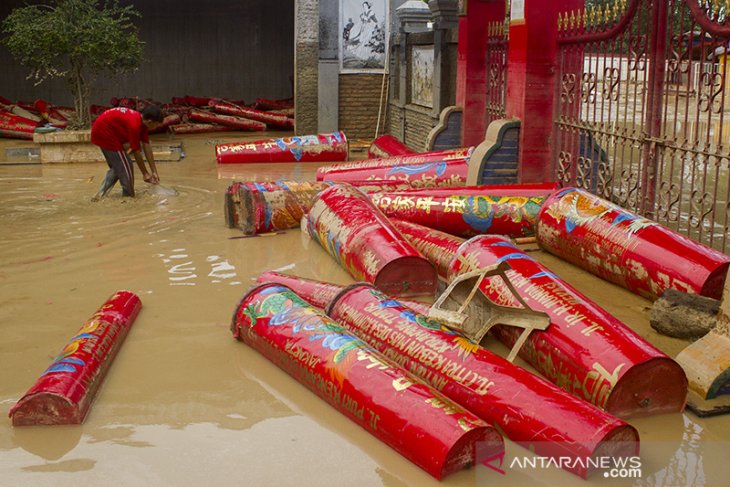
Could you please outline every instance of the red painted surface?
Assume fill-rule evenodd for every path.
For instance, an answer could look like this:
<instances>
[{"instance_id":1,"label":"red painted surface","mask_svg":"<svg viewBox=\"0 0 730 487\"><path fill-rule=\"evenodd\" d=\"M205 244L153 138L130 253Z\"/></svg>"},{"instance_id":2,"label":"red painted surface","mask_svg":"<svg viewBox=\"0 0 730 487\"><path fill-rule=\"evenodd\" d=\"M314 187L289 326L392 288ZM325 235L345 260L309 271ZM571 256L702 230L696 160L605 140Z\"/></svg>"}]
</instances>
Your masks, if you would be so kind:
<instances>
[{"instance_id":1,"label":"red painted surface","mask_svg":"<svg viewBox=\"0 0 730 487\"><path fill-rule=\"evenodd\" d=\"M141 301L134 293L127 291L118 291L105 302L83 326L25 395L11 409L9 414L14 426L34 425L79 424L83 422L111 364L141 308Z\"/></svg>"},{"instance_id":2,"label":"red painted surface","mask_svg":"<svg viewBox=\"0 0 730 487\"><path fill-rule=\"evenodd\" d=\"M265 233L299 227L301 218L308 212L314 199L318 193L332 184L324 182L312 182L279 181L275 182L235 182L230 185L226 193L225 202L226 217L229 228L239 228L247 235Z\"/></svg>"},{"instance_id":3,"label":"red painted surface","mask_svg":"<svg viewBox=\"0 0 730 487\"><path fill-rule=\"evenodd\" d=\"M237 129L233 127L223 125L204 123L180 123L170 127L170 130L175 134L183 134L206 133L226 131L236 131Z\"/></svg>"},{"instance_id":4,"label":"red painted surface","mask_svg":"<svg viewBox=\"0 0 730 487\"><path fill-rule=\"evenodd\" d=\"M416 223L454 235L466 237L487 233L519 237L533 235L538 213L545 199L557 189L557 183L510 185L501 185L443 188L411 189L393 192L370 193L371 200L386 216Z\"/></svg>"},{"instance_id":5,"label":"red painted surface","mask_svg":"<svg viewBox=\"0 0 730 487\"><path fill-rule=\"evenodd\" d=\"M12 138L27 139L32 140L34 131L39 124L33 120L28 119L0 109L0 136L5 137Z\"/></svg>"},{"instance_id":6,"label":"red painted surface","mask_svg":"<svg viewBox=\"0 0 730 487\"><path fill-rule=\"evenodd\" d=\"M207 106L212 102L215 102L219 100L218 98L202 97L198 97L186 95L181 101L183 103L192 106L202 107ZM173 102L176 102L175 98L172 98Z\"/></svg>"},{"instance_id":7,"label":"red painted surface","mask_svg":"<svg viewBox=\"0 0 730 487\"><path fill-rule=\"evenodd\" d=\"M303 278L280 273L273 271L267 271L260 274L256 281L258 283L275 283L283 285L291 289L299 296L313 306L324 309L332 302L339 293L343 291L346 287L326 282ZM425 303L399 298L399 302L407 306L413 310L425 315L429 312L430 306Z\"/></svg>"},{"instance_id":8,"label":"red painted surface","mask_svg":"<svg viewBox=\"0 0 730 487\"><path fill-rule=\"evenodd\" d=\"M548 379L580 398L594 404L619 417L634 417L682 411L687 395L687 380L680 366L617 319L502 236L478 236L467 241L425 228L418 233L411 233L414 225L406 227L395 222L398 229L429 259L435 254L441 263L451 254L452 260L445 278L449 281L459 274L506 261L512 268L507 275L518 293L532 309L548 313L552 324L544 331L533 331L519 355ZM499 305L520 307L499 276L485 278L480 285L481 292L491 301ZM500 326L493 333L510 348L522 332L519 328ZM440 240L450 242L439 251L440 242L429 237L440 233ZM457 244L459 248L454 255L453 249Z\"/></svg>"},{"instance_id":9,"label":"red painted surface","mask_svg":"<svg viewBox=\"0 0 730 487\"><path fill-rule=\"evenodd\" d=\"M169 128L174 125L177 125L181 123L181 118L179 114L172 113L164 117L163 122L159 126L154 129L149 131L150 134L156 133L160 133L167 132Z\"/></svg>"},{"instance_id":10,"label":"red painted surface","mask_svg":"<svg viewBox=\"0 0 730 487\"><path fill-rule=\"evenodd\" d=\"M437 284L437 274L433 266L425 259L404 239L387 218L372 203L364 193L349 185L335 185L319 193L314 201L307 220L306 229L312 238L316 241L357 280L365 280L394 295L434 295Z\"/></svg>"},{"instance_id":11,"label":"red painted surface","mask_svg":"<svg viewBox=\"0 0 730 487\"><path fill-rule=\"evenodd\" d=\"M537 238L542 248L604 279L622 286L653 301L661 296L666 289L674 289L720 299L730 260L730 256L705 246L654 222L617 206L586 191L574 188L566 188L556 193L547 200L539 216Z\"/></svg>"},{"instance_id":12,"label":"red painted surface","mask_svg":"<svg viewBox=\"0 0 730 487\"><path fill-rule=\"evenodd\" d=\"M585 464L600 448L616 456L630 456L639 454L638 432L631 426L590 404L571 395L554 385L513 364L455 332L425 317L367 284L355 284L339 294L327 309L327 314L350 330L385 356L417 374L446 396L486 421L497 426L509 438L527 448L533 447L536 455L550 457L566 457L583 461L572 461L566 469L584 478L592 472Z\"/></svg>"},{"instance_id":13,"label":"red painted surface","mask_svg":"<svg viewBox=\"0 0 730 487\"><path fill-rule=\"evenodd\" d=\"M294 99L290 98L275 100L268 99L262 98L256 98L256 102L254 104L254 108L261 110L280 110L292 108L294 107Z\"/></svg>"},{"instance_id":14,"label":"red painted surface","mask_svg":"<svg viewBox=\"0 0 730 487\"><path fill-rule=\"evenodd\" d=\"M266 124L261 122L231 115L225 115L197 109L191 109L188 114L188 119L195 121L229 126L239 130L262 131L266 130Z\"/></svg>"},{"instance_id":15,"label":"red painted surface","mask_svg":"<svg viewBox=\"0 0 730 487\"><path fill-rule=\"evenodd\" d=\"M395 137L391 135L382 135L373 140L368 150L368 157L372 159L375 158L382 158L402 155L412 154L416 153L405 145L405 144Z\"/></svg>"},{"instance_id":16,"label":"red painted surface","mask_svg":"<svg viewBox=\"0 0 730 487\"><path fill-rule=\"evenodd\" d=\"M498 454L504 449L501 434L473 414L463 409L399 366L384 357L321 311L307 303L286 287L274 284L268 284L251 289L237 308L232 325L234 336L260 353L347 417L433 476L439 479L473 464L476 459L476 442L487 442L491 455Z\"/></svg>"},{"instance_id":17,"label":"red painted surface","mask_svg":"<svg viewBox=\"0 0 730 487\"><path fill-rule=\"evenodd\" d=\"M557 63L557 21L558 13L573 10L581 10L584 6L584 0L565 0L560 2L542 1L524 1L525 19L522 23L511 22L509 34L507 80L508 80L506 113L508 117L518 117L521 122L519 148L519 181L523 183L553 181L554 147L553 133L554 125L554 104L557 91L556 67Z\"/></svg>"},{"instance_id":18,"label":"red painted surface","mask_svg":"<svg viewBox=\"0 0 730 487\"><path fill-rule=\"evenodd\" d=\"M318 168L316 177L318 181L323 180L341 182L362 181L394 181L407 183L415 187L456 186L465 185L472 148L466 148L413 154L386 158L351 161Z\"/></svg>"},{"instance_id":19,"label":"red painted surface","mask_svg":"<svg viewBox=\"0 0 730 487\"><path fill-rule=\"evenodd\" d=\"M348 144L346 136L342 131L334 133L260 140L245 143L240 142L216 145L216 157L218 164L265 162L313 162L346 161L348 157Z\"/></svg>"},{"instance_id":20,"label":"red painted surface","mask_svg":"<svg viewBox=\"0 0 730 487\"><path fill-rule=\"evenodd\" d=\"M487 43L488 23L497 21L504 22L505 14L505 3L498 1L494 2L470 1L467 10L467 15L459 18L459 28L456 89L456 105L463 107L462 138L462 145L466 146L479 144L484 138L486 130L486 97L488 77L487 68Z\"/></svg>"},{"instance_id":21,"label":"red painted surface","mask_svg":"<svg viewBox=\"0 0 730 487\"><path fill-rule=\"evenodd\" d=\"M294 120L284 115L268 112L245 107L241 107L224 103L215 103L211 106L216 112L224 114L242 117L252 120L258 121L270 126L288 129L294 129Z\"/></svg>"}]
</instances>

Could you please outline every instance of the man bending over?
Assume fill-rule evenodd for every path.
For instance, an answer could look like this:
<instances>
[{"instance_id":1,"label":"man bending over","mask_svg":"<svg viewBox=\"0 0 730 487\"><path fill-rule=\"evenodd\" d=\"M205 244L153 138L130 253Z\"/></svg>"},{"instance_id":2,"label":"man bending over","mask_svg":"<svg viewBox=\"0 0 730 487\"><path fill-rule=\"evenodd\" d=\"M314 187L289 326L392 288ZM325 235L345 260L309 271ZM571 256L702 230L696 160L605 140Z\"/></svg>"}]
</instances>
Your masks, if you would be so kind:
<instances>
[{"instance_id":1,"label":"man bending over","mask_svg":"<svg viewBox=\"0 0 730 487\"><path fill-rule=\"evenodd\" d=\"M119 180L122 187L124 196L134 197L134 171L126 151L127 148L131 150L145 181L152 184L159 184L159 178L151 146L149 142L149 130L156 128L163 122L163 116L158 106L148 106L141 113L132 109L120 107L110 109L104 112L94 121L91 131L91 142L100 147L107 163L109 168L101 188L91 201L97 201L106 195ZM149 172L145 166L142 150L150 167Z\"/></svg>"}]
</instances>

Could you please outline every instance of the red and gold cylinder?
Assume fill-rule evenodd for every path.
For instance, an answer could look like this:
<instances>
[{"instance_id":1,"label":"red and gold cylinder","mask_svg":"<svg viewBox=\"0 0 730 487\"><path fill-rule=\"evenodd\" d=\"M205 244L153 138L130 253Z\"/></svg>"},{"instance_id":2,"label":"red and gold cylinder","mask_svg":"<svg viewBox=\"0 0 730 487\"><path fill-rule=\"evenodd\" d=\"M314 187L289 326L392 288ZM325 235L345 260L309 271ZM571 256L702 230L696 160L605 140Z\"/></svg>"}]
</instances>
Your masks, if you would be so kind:
<instances>
[{"instance_id":1,"label":"red and gold cylinder","mask_svg":"<svg viewBox=\"0 0 730 487\"><path fill-rule=\"evenodd\" d=\"M537 239L542 248L602 278L626 288L653 301L661 296L666 289L673 289L720 299L726 274L730 265L730 256L705 246L641 216L631 213L616 205L581 189L567 188L556 193L546 201L539 215L537 227Z\"/></svg>"},{"instance_id":2,"label":"red and gold cylinder","mask_svg":"<svg viewBox=\"0 0 730 487\"><path fill-rule=\"evenodd\" d=\"M329 134L323 134L270 139L247 142L240 142L216 145L216 157L218 164L248 163L263 162L313 162L344 161L348 160L348 144L346 136L342 131Z\"/></svg>"},{"instance_id":3,"label":"red and gold cylinder","mask_svg":"<svg viewBox=\"0 0 730 487\"><path fill-rule=\"evenodd\" d=\"M276 181L278 182L235 182L230 185L226 193L225 206L226 223L229 228L240 228L244 234L249 235L279 231L299 227L301 219L308 212L316 195L334 183L314 182Z\"/></svg>"},{"instance_id":4,"label":"red and gold cylinder","mask_svg":"<svg viewBox=\"0 0 730 487\"><path fill-rule=\"evenodd\" d=\"M412 222L458 236L469 237L481 234L499 234L514 237L534 236L537 216L542 205L548 196L557 189L557 183L543 183L541 184L525 184L438 188L408 189L399 191L374 193L370 194L372 201L386 216Z\"/></svg>"},{"instance_id":5,"label":"red and gold cylinder","mask_svg":"<svg viewBox=\"0 0 730 487\"><path fill-rule=\"evenodd\" d=\"M379 159L372 159L348 162L319 168L317 172L317 180L324 180L340 182L378 180L406 182L415 187L456 186L465 186L472 148L466 148L413 154Z\"/></svg>"},{"instance_id":6,"label":"red and gold cylinder","mask_svg":"<svg viewBox=\"0 0 730 487\"><path fill-rule=\"evenodd\" d=\"M173 125L169 127L170 131L175 134L189 134L206 133L219 132L236 131L237 129L233 127L224 125L205 123L178 123L180 124Z\"/></svg>"},{"instance_id":7,"label":"red and gold cylinder","mask_svg":"<svg viewBox=\"0 0 730 487\"><path fill-rule=\"evenodd\" d=\"M37 122L14 114L8 111L0 109L0 136L10 138L14 138L32 140L34 131L38 124Z\"/></svg>"},{"instance_id":8,"label":"red and gold cylinder","mask_svg":"<svg viewBox=\"0 0 730 487\"><path fill-rule=\"evenodd\" d=\"M528 371L481 347L464 336L431 320L367 284L354 284L341 292L327 307L326 313L391 360L416 374L453 401L500 429L509 438L541 456L571 458L564 468L584 478L591 473L588 460L600 455L635 456L639 449L639 434L633 427L590 404L575 397L547 381L536 377Z\"/></svg>"},{"instance_id":9,"label":"red and gold cylinder","mask_svg":"<svg viewBox=\"0 0 730 487\"><path fill-rule=\"evenodd\" d=\"M321 311L307 303L288 288L274 284L264 284L249 291L236 309L232 325L234 336L260 353L347 417L433 476L439 479L475 463L477 442L489 445L491 455L503 451L503 442L500 433L473 414L463 409L414 376L384 357Z\"/></svg>"},{"instance_id":10,"label":"red and gold cylinder","mask_svg":"<svg viewBox=\"0 0 730 487\"><path fill-rule=\"evenodd\" d=\"M266 125L291 130L294 128L294 120L287 116L245 107L241 107L223 103L215 103L211 106L216 112L228 115L236 116L265 123Z\"/></svg>"},{"instance_id":11,"label":"red and gold cylinder","mask_svg":"<svg viewBox=\"0 0 730 487\"><path fill-rule=\"evenodd\" d=\"M422 257L415 248L404 239L387 218L377 209L363 192L349 185L337 184L321 192L314 201L306 222L306 230L353 278L374 284L388 293L399 296L416 295L434 295L437 285L437 273L431 263Z\"/></svg>"},{"instance_id":12,"label":"red and gold cylinder","mask_svg":"<svg viewBox=\"0 0 730 487\"><path fill-rule=\"evenodd\" d=\"M339 293L343 291L346 287L326 282L289 275L273 271L267 271L260 274L256 281L258 283L277 283L288 287L303 299L314 306L319 308L324 309L330 304ZM430 306L425 303L400 298L399 301L413 310L425 315L429 312Z\"/></svg>"},{"instance_id":13,"label":"red and gold cylinder","mask_svg":"<svg viewBox=\"0 0 730 487\"><path fill-rule=\"evenodd\" d=\"M551 325L544 331L534 330L520 352L520 356L537 369L542 375L578 397L622 418L644 416L682 411L687 397L687 378L679 365L632 330L504 237L487 235L475 237L467 241L441 234L441 240L452 240L439 254L428 235L441 232L427 231L411 235L410 230L414 225L404 226L394 221L397 228L426 256L435 255L443 261L448 254L452 254L452 260L445 278L449 281L463 273L505 262L512 268L506 273L516 291L531 308L549 314ZM520 307L501 278L496 276L482 279L480 290L488 300L498 305ZM514 345L522 330L514 327L498 326L492 332L508 346ZM453 247L461 242L456 253L452 253Z\"/></svg>"},{"instance_id":14,"label":"red and gold cylinder","mask_svg":"<svg viewBox=\"0 0 730 487\"><path fill-rule=\"evenodd\" d=\"M31 388L26 393L11 409L9 413L14 426L38 425L80 424L84 421L106 374L141 308L141 300L131 291L118 291L107 300L80 329Z\"/></svg>"},{"instance_id":15,"label":"red and gold cylinder","mask_svg":"<svg viewBox=\"0 0 730 487\"><path fill-rule=\"evenodd\" d=\"M382 158L412 154L416 153L405 145L405 144L395 137L391 135L382 135L373 140L368 150L368 157L372 159L375 158Z\"/></svg>"},{"instance_id":16,"label":"red and gold cylinder","mask_svg":"<svg viewBox=\"0 0 730 487\"><path fill-rule=\"evenodd\" d=\"M191 109L188 114L189 119L194 121L228 126L238 130L258 131L262 131L266 130L266 124L258 121L231 115L225 115L198 109Z\"/></svg>"}]
</instances>

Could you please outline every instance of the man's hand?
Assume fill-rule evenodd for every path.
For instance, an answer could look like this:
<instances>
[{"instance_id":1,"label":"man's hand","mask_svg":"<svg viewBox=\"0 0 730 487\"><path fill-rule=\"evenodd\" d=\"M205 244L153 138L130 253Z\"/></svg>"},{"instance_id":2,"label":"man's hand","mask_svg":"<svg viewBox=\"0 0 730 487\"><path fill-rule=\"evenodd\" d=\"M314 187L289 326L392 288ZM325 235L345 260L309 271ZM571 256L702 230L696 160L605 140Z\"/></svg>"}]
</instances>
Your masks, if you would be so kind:
<instances>
[{"instance_id":1,"label":"man's hand","mask_svg":"<svg viewBox=\"0 0 730 487\"><path fill-rule=\"evenodd\" d=\"M159 184L159 178L154 174L150 173L146 173L143 177L144 181L151 184Z\"/></svg>"}]
</instances>

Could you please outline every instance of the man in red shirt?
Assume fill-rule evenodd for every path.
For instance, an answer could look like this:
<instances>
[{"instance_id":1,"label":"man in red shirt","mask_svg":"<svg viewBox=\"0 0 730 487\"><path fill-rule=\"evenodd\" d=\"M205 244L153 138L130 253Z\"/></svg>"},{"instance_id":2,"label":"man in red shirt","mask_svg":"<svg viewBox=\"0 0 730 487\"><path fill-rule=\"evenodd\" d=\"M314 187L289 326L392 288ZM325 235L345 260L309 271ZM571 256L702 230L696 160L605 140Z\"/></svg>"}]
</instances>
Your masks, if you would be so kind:
<instances>
[{"instance_id":1,"label":"man in red shirt","mask_svg":"<svg viewBox=\"0 0 730 487\"><path fill-rule=\"evenodd\" d=\"M104 112L94 121L91 131L91 142L100 147L109 167L106 177L98 193L94 196L93 200L97 201L108 193L118 180L123 188L123 196L134 196L134 170L125 149L130 148L145 181L154 184L159 184L159 179L149 140L149 130L156 128L163 122L163 116L158 106L148 106L141 113L132 109L120 107L110 109ZM145 166L142 150L150 167L149 173Z\"/></svg>"}]
</instances>

